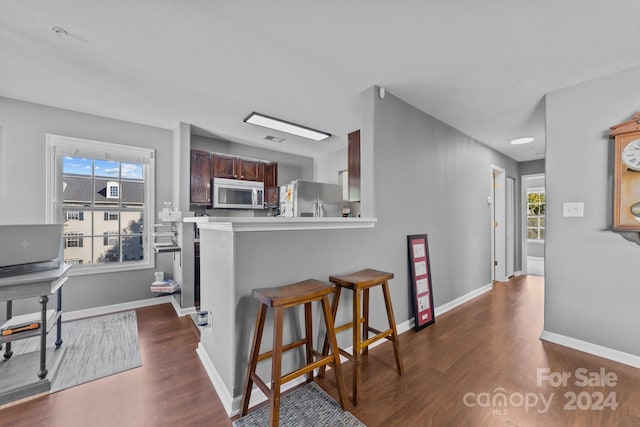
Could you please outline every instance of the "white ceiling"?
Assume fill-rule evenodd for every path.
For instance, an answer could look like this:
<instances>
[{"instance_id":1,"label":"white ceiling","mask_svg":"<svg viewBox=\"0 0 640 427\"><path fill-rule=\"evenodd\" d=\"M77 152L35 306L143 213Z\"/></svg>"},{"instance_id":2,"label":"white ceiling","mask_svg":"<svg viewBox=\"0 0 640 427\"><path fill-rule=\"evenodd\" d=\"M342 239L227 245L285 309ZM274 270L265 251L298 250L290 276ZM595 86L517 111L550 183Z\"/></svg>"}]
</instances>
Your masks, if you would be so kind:
<instances>
[{"instance_id":1,"label":"white ceiling","mask_svg":"<svg viewBox=\"0 0 640 427\"><path fill-rule=\"evenodd\" d=\"M317 1L125 0L0 0L0 96L48 105L172 129L180 122L192 123L200 132L243 143L315 157L345 147L347 134L359 124L358 94L375 84L385 87L388 92L521 162L544 157L544 94L549 92L621 70L640 65L640 2L633 0L606 2L599 0L532 1L512 0ZM252 110L334 134L329 140L317 143L246 124L242 121ZM524 146L509 146L509 139L532 135L537 141ZM50 28L54 24L67 30L68 37L56 37ZM287 138L282 144L262 140L266 134Z\"/></svg>"}]
</instances>

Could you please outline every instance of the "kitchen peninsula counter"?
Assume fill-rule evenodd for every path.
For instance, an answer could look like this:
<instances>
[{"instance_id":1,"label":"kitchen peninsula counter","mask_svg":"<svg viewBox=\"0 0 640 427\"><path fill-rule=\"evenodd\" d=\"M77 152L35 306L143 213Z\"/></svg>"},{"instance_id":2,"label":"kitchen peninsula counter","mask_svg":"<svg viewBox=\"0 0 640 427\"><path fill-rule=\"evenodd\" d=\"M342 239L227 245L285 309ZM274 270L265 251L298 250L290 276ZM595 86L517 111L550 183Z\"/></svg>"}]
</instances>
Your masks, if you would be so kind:
<instances>
[{"instance_id":1,"label":"kitchen peninsula counter","mask_svg":"<svg viewBox=\"0 0 640 427\"><path fill-rule=\"evenodd\" d=\"M324 217L317 218L253 217L203 217L183 218L184 222L197 223L200 237L200 307L211 314L211 324L202 330L197 352L225 408L230 415L237 413L241 396L248 355L257 313L258 302L252 297L252 289L281 286L311 278L327 281L330 275L347 273L374 266L382 270L392 268L392 256L383 257L379 254L404 254L406 241L402 238L390 246L381 241L376 218L346 218ZM304 322L301 310L291 310L285 316L284 340L288 343L299 339ZM345 294L336 319L344 322L351 314L350 296ZM283 372L296 366L297 358L305 356L298 352L290 352L283 361ZM268 315L263 340L265 348L270 347L272 330L272 318ZM258 375L269 379L270 361L258 364ZM325 330L316 323L314 327L315 342L322 339ZM350 336L337 337L343 346L348 347ZM406 292L402 286L398 299L405 297ZM372 265L371 259L389 259ZM399 310L398 318L406 318L407 314ZM371 295L373 304L379 295Z\"/></svg>"},{"instance_id":2,"label":"kitchen peninsula counter","mask_svg":"<svg viewBox=\"0 0 640 427\"><path fill-rule=\"evenodd\" d=\"M310 217L217 217L201 216L199 217L187 217L182 221L197 223L199 228L238 232L257 231L276 231L299 230L318 230L341 229L374 228L377 218Z\"/></svg>"}]
</instances>

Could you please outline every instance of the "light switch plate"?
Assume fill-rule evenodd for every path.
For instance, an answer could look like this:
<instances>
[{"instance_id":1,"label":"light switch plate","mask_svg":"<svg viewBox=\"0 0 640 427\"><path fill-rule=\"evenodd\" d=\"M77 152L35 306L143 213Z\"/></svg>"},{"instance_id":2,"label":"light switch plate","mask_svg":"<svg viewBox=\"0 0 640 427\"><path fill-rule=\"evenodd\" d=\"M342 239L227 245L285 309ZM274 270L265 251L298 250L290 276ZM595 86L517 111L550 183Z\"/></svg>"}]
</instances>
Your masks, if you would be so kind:
<instances>
[{"instance_id":1,"label":"light switch plate","mask_svg":"<svg viewBox=\"0 0 640 427\"><path fill-rule=\"evenodd\" d=\"M563 217L584 217L584 202L563 202Z\"/></svg>"}]
</instances>

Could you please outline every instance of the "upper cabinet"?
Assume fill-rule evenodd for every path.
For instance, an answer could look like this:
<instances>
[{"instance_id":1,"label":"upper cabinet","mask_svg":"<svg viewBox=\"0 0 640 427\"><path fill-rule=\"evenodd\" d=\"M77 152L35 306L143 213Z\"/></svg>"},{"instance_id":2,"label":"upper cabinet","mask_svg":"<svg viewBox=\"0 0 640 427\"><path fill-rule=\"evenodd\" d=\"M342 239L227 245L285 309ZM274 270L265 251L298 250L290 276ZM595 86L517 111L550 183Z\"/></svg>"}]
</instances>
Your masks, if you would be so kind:
<instances>
[{"instance_id":1,"label":"upper cabinet","mask_svg":"<svg viewBox=\"0 0 640 427\"><path fill-rule=\"evenodd\" d=\"M211 160L212 156L209 152L197 150L191 150L190 170L190 198L191 204L198 205L211 205Z\"/></svg>"},{"instance_id":2,"label":"upper cabinet","mask_svg":"<svg viewBox=\"0 0 640 427\"><path fill-rule=\"evenodd\" d=\"M265 202L266 206L273 207L277 207L278 203L277 170L277 163L273 162L264 162L264 176L265 198Z\"/></svg>"},{"instance_id":3,"label":"upper cabinet","mask_svg":"<svg viewBox=\"0 0 640 427\"><path fill-rule=\"evenodd\" d=\"M217 154L213 154L213 177L233 179L237 179L263 182L264 170L263 162L259 160L247 159L233 156Z\"/></svg>"},{"instance_id":4,"label":"upper cabinet","mask_svg":"<svg viewBox=\"0 0 640 427\"><path fill-rule=\"evenodd\" d=\"M213 177L235 179L240 179L239 175L240 171L239 158L232 156L223 155L219 154L213 154Z\"/></svg>"},{"instance_id":5,"label":"upper cabinet","mask_svg":"<svg viewBox=\"0 0 640 427\"><path fill-rule=\"evenodd\" d=\"M263 182L264 178L264 165L262 161L257 160L253 160L238 158L239 165L240 175L239 179L253 181Z\"/></svg>"},{"instance_id":6,"label":"upper cabinet","mask_svg":"<svg viewBox=\"0 0 640 427\"><path fill-rule=\"evenodd\" d=\"M191 184L190 199L192 205L198 205L211 206L211 183L213 178L223 178L263 182L265 186L265 205L271 207L277 207L278 200L277 181L277 163L209 152L200 150L191 150L191 175L190 180Z\"/></svg>"},{"instance_id":7,"label":"upper cabinet","mask_svg":"<svg viewBox=\"0 0 640 427\"><path fill-rule=\"evenodd\" d=\"M358 130L348 134L348 163L349 201L354 202L360 202L360 178L361 174L360 167L360 130Z\"/></svg>"}]
</instances>

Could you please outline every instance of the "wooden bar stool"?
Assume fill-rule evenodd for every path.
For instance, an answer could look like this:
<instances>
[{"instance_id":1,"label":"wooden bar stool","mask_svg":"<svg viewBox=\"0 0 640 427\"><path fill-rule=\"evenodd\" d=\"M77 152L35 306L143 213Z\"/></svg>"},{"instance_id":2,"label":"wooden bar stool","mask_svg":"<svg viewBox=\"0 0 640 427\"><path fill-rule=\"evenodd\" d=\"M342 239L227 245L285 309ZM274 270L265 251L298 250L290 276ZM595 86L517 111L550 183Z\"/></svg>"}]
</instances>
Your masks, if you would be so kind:
<instances>
[{"instance_id":1,"label":"wooden bar stool","mask_svg":"<svg viewBox=\"0 0 640 427\"><path fill-rule=\"evenodd\" d=\"M359 398L358 390L360 383L360 371L362 355L368 355L368 346L384 337L392 342L398 374L403 376L404 370L399 348L399 343L389 290L388 280L393 279L395 274L371 269L367 269L350 274L337 276L330 276L329 280L337 285L332 305L332 318L336 315L342 288L346 288L354 291L353 302L353 321L335 328L336 333L353 327L353 354L348 353L342 349L338 349L339 353L354 362L353 389L353 404L357 405ZM375 329L369 325L369 289L375 286L381 286L384 298L389 325L389 329L382 331ZM329 344L328 337L324 340L323 354L327 354ZM325 367L321 367L319 373L320 378L324 375ZM375 333L374 337L369 337L369 332ZM362 313L360 309L361 302L362 293Z\"/></svg>"},{"instance_id":2,"label":"wooden bar stool","mask_svg":"<svg viewBox=\"0 0 640 427\"><path fill-rule=\"evenodd\" d=\"M253 382L255 383L269 399L270 411L270 426L278 426L279 420L281 385L302 375L307 374L307 381L313 380L313 370L330 364L335 372L341 408L345 409L345 390L333 321L328 295L334 292L334 285L313 279L304 281L280 287L253 290L253 296L260 302L243 391L241 406L241 416L247 415ZM284 309L296 306L304 303L305 325L305 337L298 341L282 346ZM313 348L312 308L310 304L315 301L320 301L327 331L327 337L331 350L331 355L327 351L320 353ZM306 365L286 375L281 376L281 360L283 352L302 346L306 344ZM272 351L260 354L260 347L268 307L274 308L274 327ZM270 388L255 374L257 362L272 357L271 387Z\"/></svg>"}]
</instances>

